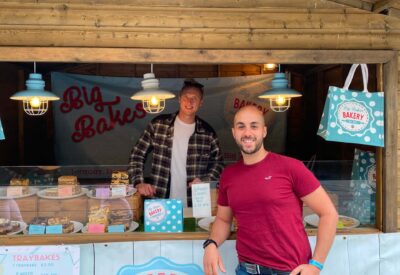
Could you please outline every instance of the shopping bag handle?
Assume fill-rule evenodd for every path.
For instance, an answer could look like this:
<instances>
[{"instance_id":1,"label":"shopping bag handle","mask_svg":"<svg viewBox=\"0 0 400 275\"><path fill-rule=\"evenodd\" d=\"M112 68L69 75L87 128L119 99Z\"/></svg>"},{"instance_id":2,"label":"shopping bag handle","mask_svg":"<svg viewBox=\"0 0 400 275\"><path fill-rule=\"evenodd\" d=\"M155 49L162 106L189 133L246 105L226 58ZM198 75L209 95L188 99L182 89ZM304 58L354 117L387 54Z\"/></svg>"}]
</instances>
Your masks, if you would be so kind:
<instances>
[{"instance_id":1,"label":"shopping bag handle","mask_svg":"<svg viewBox=\"0 0 400 275\"><path fill-rule=\"evenodd\" d=\"M348 90L351 83L353 79L355 72L359 65L360 65L362 74L363 82L363 92L368 92L368 79L369 75L368 72L368 68L366 64L353 64L351 67L346 79L345 83L343 87L344 90Z\"/></svg>"}]
</instances>

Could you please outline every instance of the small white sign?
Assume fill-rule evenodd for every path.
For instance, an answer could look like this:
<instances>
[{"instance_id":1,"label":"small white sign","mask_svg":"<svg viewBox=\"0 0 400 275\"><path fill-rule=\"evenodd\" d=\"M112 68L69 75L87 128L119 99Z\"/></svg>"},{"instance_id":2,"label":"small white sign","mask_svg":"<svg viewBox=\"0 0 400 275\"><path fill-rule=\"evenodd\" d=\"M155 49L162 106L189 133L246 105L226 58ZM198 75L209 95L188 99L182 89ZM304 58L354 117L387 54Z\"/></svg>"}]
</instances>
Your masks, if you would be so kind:
<instances>
[{"instance_id":1,"label":"small white sign","mask_svg":"<svg viewBox=\"0 0 400 275\"><path fill-rule=\"evenodd\" d=\"M204 217L210 217L211 215L211 207L210 188L210 184L208 183L198 183L192 185L192 196L193 212L193 216L197 218Z\"/></svg>"},{"instance_id":2,"label":"small white sign","mask_svg":"<svg viewBox=\"0 0 400 275\"><path fill-rule=\"evenodd\" d=\"M125 197L126 195L126 186L122 185L123 186L112 186L111 192L111 196L114 197Z\"/></svg>"}]
</instances>

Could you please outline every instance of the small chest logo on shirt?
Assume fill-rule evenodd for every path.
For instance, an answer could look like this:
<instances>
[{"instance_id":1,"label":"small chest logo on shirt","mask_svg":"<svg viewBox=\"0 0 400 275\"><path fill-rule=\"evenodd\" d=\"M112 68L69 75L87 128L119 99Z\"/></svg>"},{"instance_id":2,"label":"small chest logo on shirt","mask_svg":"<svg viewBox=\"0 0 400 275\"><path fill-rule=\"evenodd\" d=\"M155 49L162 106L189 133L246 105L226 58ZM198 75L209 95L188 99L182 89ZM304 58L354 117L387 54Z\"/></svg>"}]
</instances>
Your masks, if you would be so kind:
<instances>
[{"instance_id":1,"label":"small chest logo on shirt","mask_svg":"<svg viewBox=\"0 0 400 275\"><path fill-rule=\"evenodd\" d=\"M267 176L263 179L268 180L269 180L273 177L271 176Z\"/></svg>"}]
</instances>

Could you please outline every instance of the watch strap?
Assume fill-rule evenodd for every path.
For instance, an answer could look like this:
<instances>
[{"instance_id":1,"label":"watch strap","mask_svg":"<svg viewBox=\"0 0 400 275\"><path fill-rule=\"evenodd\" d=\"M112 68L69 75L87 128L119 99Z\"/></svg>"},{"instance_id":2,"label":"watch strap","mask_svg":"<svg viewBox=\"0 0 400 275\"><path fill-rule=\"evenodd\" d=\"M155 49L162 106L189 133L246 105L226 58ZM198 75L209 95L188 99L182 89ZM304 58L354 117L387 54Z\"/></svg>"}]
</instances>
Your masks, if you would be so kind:
<instances>
[{"instance_id":1,"label":"watch strap","mask_svg":"<svg viewBox=\"0 0 400 275\"><path fill-rule=\"evenodd\" d=\"M212 239L207 239L203 244L203 249L205 249L208 245L213 244L218 248L218 246L217 242Z\"/></svg>"}]
</instances>

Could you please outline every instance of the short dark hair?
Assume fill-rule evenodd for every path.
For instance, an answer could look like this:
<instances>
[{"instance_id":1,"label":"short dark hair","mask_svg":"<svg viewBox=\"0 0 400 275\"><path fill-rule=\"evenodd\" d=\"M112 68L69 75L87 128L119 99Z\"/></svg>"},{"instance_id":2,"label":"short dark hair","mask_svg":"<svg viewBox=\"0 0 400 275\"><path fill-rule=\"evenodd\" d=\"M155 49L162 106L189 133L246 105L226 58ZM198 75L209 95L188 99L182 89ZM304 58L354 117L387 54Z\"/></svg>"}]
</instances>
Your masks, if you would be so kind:
<instances>
[{"instance_id":1,"label":"short dark hair","mask_svg":"<svg viewBox=\"0 0 400 275\"><path fill-rule=\"evenodd\" d=\"M179 95L180 97L184 91L190 88L195 88L199 90L201 95L201 98L203 98L204 91L203 89L204 85L203 85L195 80L196 79L185 79Z\"/></svg>"}]
</instances>

